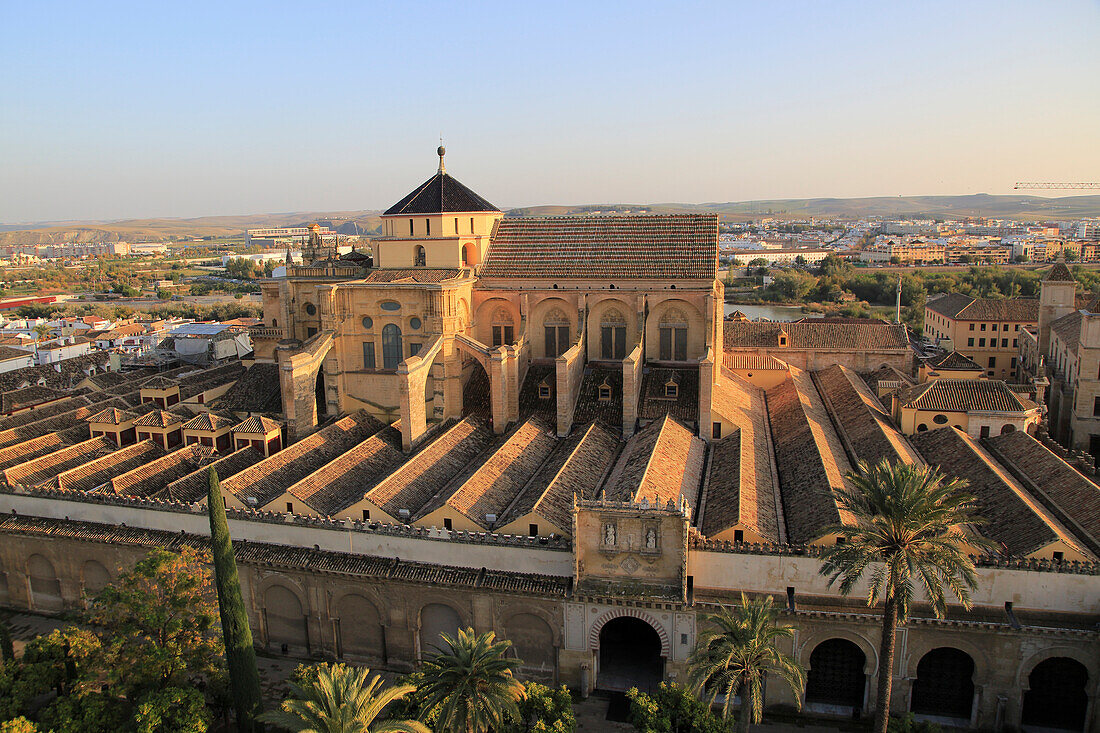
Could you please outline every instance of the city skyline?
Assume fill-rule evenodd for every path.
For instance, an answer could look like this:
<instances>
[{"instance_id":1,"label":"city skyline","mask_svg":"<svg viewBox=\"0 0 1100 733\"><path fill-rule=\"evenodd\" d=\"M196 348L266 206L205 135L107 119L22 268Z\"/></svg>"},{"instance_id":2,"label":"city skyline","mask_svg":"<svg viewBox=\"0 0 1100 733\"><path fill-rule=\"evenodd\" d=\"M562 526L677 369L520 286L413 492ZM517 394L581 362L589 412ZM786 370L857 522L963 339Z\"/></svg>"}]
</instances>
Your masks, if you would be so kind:
<instances>
[{"instance_id":1,"label":"city skyline","mask_svg":"<svg viewBox=\"0 0 1100 733\"><path fill-rule=\"evenodd\" d=\"M1097 180L1100 152L1091 132L1100 127L1100 53L1090 41L1100 29L1100 4L1080 1L1041 9L1022 3L898 7L850 3L826 7L801 2L766 8L698 4L668 8L613 5L542 8L486 7L467 16L440 5L398 9L377 7L243 8L61 7L7 6L0 17L12 33L0 56L9 73L0 83L0 152L7 162L0 177L0 222L211 216L282 211L383 209L435 169L434 148L443 132L449 171L503 208L545 204L700 202L793 198L1011 193L1014 180Z\"/></svg>"}]
</instances>

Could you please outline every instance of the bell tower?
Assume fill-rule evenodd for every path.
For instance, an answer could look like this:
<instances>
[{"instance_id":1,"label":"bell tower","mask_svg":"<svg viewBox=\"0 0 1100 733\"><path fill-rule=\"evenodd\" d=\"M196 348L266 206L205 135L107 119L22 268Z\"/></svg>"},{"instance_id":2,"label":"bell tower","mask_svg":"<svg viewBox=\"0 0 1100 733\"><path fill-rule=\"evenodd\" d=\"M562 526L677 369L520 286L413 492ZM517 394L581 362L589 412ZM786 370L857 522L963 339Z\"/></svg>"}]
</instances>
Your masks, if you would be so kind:
<instances>
[{"instance_id":1,"label":"bell tower","mask_svg":"<svg viewBox=\"0 0 1100 733\"><path fill-rule=\"evenodd\" d=\"M1039 353L1044 357L1049 357L1050 327L1053 322L1075 310L1075 299L1076 281L1064 262L1058 261L1044 277L1041 283L1038 321L1039 333Z\"/></svg>"}]
</instances>

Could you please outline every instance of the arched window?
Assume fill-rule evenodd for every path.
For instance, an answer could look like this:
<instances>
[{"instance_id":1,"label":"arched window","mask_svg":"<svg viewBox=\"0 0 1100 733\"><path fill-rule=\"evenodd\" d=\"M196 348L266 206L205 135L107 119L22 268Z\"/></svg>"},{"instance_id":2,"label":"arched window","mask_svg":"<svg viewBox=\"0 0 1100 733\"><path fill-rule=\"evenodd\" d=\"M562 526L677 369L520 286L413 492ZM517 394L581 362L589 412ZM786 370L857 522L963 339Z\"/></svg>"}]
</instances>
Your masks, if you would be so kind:
<instances>
[{"instance_id":1,"label":"arched window","mask_svg":"<svg viewBox=\"0 0 1100 733\"><path fill-rule=\"evenodd\" d=\"M570 346L570 325L565 315L559 308L554 308L545 316L544 323L545 357L555 358L565 352Z\"/></svg>"},{"instance_id":2,"label":"arched window","mask_svg":"<svg viewBox=\"0 0 1100 733\"><path fill-rule=\"evenodd\" d=\"M382 330L383 369L397 369L399 364L403 359L402 337L400 328L394 324L388 324Z\"/></svg>"},{"instance_id":3,"label":"arched window","mask_svg":"<svg viewBox=\"0 0 1100 733\"><path fill-rule=\"evenodd\" d=\"M603 315L601 319L601 344L600 351L602 359L615 360L621 360L625 358L626 348L626 320L623 314L616 308L609 308Z\"/></svg>"},{"instance_id":4,"label":"arched window","mask_svg":"<svg viewBox=\"0 0 1100 733\"><path fill-rule=\"evenodd\" d=\"M471 244L467 244L462 247L461 253L462 265L465 266L469 266L471 263ZM457 230L457 218L456 220L456 232Z\"/></svg>"},{"instance_id":5,"label":"arched window","mask_svg":"<svg viewBox=\"0 0 1100 733\"><path fill-rule=\"evenodd\" d=\"M676 308L671 308L664 313L659 322L659 359L663 361L687 361L687 345L688 327L687 318L682 311Z\"/></svg>"},{"instance_id":6,"label":"arched window","mask_svg":"<svg viewBox=\"0 0 1100 733\"><path fill-rule=\"evenodd\" d=\"M426 255L425 248L421 245L417 245L415 249L414 262L414 266L426 266Z\"/></svg>"},{"instance_id":7,"label":"arched window","mask_svg":"<svg viewBox=\"0 0 1100 733\"><path fill-rule=\"evenodd\" d=\"M510 313L504 307L499 307L494 312L491 319L492 339L492 346L494 347L514 343L514 322Z\"/></svg>"}]
</instances>

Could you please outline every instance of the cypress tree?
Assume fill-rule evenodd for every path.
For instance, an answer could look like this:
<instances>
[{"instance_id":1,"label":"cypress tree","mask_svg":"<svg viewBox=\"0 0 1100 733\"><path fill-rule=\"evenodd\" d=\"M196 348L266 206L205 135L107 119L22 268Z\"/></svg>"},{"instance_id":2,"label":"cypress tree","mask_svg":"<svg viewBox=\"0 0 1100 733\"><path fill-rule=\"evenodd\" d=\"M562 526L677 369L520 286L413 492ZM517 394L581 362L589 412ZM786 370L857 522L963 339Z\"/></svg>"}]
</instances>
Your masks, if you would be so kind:
<instances>
[{"instance_id":1,"label":"cypress tree","mask_svg":"<svg viewBox=\"0 0 1100 733\"><path fill-rule=\"evenodd\" d=\"M252 636L245 609L218 475L211 466L208 473L208 509L211 531L211 543L217 592L232 694L237 716L238 730L242 733L253 733L264 729L256 719L262 712L261 690Z\"/></svg>"}]
</instances>

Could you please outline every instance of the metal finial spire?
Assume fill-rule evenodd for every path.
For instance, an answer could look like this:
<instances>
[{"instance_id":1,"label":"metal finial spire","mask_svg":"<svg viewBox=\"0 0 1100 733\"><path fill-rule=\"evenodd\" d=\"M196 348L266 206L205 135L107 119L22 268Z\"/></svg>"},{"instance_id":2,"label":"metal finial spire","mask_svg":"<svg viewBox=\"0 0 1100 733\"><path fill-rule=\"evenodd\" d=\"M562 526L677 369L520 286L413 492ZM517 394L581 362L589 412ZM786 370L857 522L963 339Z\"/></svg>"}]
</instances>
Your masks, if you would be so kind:
<instances>
[{"instance_id":1,"label":"metal finial spire","mask_svg":"<svg viewBox=\"0 0 1100 733\"><path fill-rule=\"evenodd\" d=\"M443 138L441 133L440 138L440 144L437 149L437 153L440 159L438 173L444 173L446 172L444 163L445 149L443 145Z\"/></svg>"}]
</instances>

